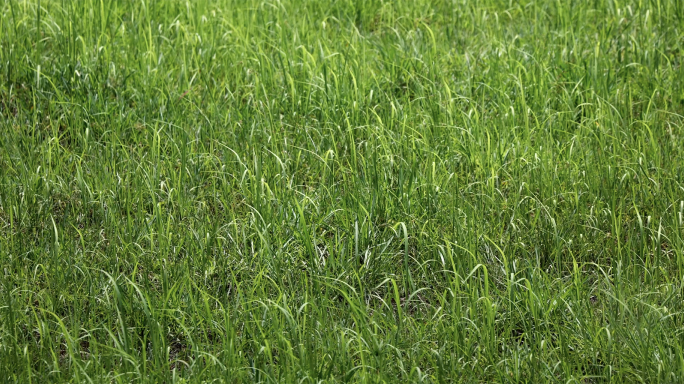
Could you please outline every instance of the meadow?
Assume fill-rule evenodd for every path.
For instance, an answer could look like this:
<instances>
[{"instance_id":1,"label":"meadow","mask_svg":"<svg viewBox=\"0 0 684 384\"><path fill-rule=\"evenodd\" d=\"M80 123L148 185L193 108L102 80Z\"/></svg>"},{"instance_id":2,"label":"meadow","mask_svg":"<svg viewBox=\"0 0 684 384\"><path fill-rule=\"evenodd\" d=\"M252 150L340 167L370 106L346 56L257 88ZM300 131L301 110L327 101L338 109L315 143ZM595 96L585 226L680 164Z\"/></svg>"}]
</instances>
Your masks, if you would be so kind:
<instances>
[{"instance_id":1,"label":"meadow","mask_svg":"<svg viewBox=\"0 0 684 384\"><path fill-rule=\"evenodd\" d=\"M684 3L678 0L193 0L0 0L0 382L300 383L341 382L378 383L677 383L684 379Z\"/></svg>"}]
</instances>

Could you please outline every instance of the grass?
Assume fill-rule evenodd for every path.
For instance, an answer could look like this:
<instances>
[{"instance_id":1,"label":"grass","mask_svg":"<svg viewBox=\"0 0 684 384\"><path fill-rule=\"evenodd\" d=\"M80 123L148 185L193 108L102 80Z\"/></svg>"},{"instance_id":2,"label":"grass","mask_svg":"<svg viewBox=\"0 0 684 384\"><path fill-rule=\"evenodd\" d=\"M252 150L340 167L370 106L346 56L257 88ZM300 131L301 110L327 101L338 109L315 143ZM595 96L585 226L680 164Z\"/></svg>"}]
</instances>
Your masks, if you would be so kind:
<instances>
[{"instance_id":1,"label":"grass","mask_svg":"<svg viewBox=\"0 0 684 384\"><path fill-rule=\"evenodd\" d=\"M684 378L684 6L677 0L574 1L512 0L183 1L1 0L0 16L0 379L6 382L338 382L675 383Z\"/></svg>"}]
</instances>

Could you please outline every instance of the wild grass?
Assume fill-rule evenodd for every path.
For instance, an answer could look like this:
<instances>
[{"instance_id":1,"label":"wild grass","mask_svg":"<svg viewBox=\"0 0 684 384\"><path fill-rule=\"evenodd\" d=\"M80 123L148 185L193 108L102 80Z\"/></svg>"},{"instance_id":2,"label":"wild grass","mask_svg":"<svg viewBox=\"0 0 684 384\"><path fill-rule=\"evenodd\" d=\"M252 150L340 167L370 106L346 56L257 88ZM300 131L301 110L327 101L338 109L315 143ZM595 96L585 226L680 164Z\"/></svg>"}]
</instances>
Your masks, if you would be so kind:
<instances>
[{"instance_id":1,"label":"wild grass","mask_svg":"<svg viewBox=\"0 0 684 384\"><path fill-rule=\"evenodd\" d=\"M675 383L684 378L684 66L684 6L677 0L578 1L354 0L209 1L1 0L0 16L0 379L9 382L338 382Z\"/></svg>"}]
</instances>

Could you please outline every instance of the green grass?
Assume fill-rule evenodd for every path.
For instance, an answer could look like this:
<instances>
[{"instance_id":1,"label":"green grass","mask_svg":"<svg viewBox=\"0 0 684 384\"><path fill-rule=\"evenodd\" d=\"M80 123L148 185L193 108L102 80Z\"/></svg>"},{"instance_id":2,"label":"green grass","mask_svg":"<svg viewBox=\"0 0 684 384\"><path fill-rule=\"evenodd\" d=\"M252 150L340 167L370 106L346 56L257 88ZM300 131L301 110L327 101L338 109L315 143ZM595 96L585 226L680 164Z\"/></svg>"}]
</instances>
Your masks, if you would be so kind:
<instances>
[{"instance_id":1,"label":"green grass","mask_svg":"<svg viewBox=\"0 0 684 384\"><path fill-rule=\"evenodd\" d=\"M533 1L527 0L343 0L165 0L0 0L0 382L256 382L311 383L325 382L674 383L684 378L684 4L678 0Z\"/></svg>"}]
</instances>

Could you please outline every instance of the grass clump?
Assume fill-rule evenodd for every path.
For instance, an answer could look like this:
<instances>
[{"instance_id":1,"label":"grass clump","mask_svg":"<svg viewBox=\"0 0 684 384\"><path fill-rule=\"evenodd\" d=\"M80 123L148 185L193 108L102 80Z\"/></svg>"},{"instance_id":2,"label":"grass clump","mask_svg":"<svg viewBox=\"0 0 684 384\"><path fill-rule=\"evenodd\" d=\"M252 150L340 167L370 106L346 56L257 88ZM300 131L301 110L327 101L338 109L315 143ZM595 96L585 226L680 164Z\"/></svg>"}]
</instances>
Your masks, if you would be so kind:
<instances>
[{"instance_id":1,"label":"grass clump","mask_svg":"<svg viewBox=\"0 0 684 384\"><path fill-rule=\"evenodd\" d=\"M0 9L0 378L17 382L563 382L676 382L683 376L684 165L684 8L679 1L311 1L149 1L3 0Z\"/></svg>"}]
</instances>

